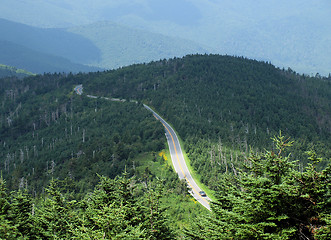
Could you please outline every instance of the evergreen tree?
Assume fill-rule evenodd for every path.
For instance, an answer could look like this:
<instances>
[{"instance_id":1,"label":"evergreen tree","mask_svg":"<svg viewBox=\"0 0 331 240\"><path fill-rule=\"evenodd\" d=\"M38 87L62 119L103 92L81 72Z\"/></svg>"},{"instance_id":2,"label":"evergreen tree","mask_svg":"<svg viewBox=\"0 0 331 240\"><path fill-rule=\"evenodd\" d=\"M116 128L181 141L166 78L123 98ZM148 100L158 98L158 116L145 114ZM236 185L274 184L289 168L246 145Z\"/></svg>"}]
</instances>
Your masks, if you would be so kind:
<instances>
[{"instance_id":1,"label":"evergreen tree","mask_svg":"<svg viewBox=\"0 0 331 240\"><path fill-rule=\"evenodd\" d=\"M34 211L31 196L27 194L27 193L24 189L24 193L23 191L19 190L18 192L14 192L10 195L12 195L11 207L10 208L9 217L16 227L22 237L25 238L31 239L36 238L36 232L34 219L33 212Z\"/></svg>"},{"instance_id":2,"label":"evergreen tree","mask_svg":"<svg viewBox=\"0 0 331 240\"><path fill-rule=\"evenodd\" d=\"M8 195L7 194L6 185L5 181L2 176L2 172L1 174L0 181L0 238L3 239L16 239L19 235L18 228L17 230L17 225L12 222L8 217L11 208Z\"/></svg>"},{"instance_id":3,"label":"evergreen tree","mask_svg":"<svg viewBox=\"0 0 331 240\"><path fill-rule=\"evenodd\" d=\"M155 184L149 183L148 189L144 197L148 201L146 209L147 213L146 214L148 217L146 223L146 229L148 229L148 233L149 239L174 239L175 235L171 228L169 227L169 223L167 218L165 214L165 208L160 207L160 201L164 190L162 181L157 178Z\"/></svg>"},{"instance_id":4,"label":"evergreen tree","mask_svg":"<svg viewBox=\"0 0 331 240\"><path fill-rule=\"evenodd\" d=\"M46 189L47 195L42 201L41 206L36 209L36 218L37 230L41 238L46 239L67 239L70 237L69 226L73 224L75 215L73 210L75 205L76 205L76 201L68 202L61 193L58 188L57 184L57 180L53 179L50 183L49 187Z\"/></svg>"},{"instance_id":5,"label":"evergreen tree","mask_svg":"<svg viewBox=\"0 0 331 240\"><path fill-rule=\"evenodd\" d=\"M309 151L309 158L311 162L304 172L297 172L295 162L290 160L290 154L286 154L286 149L292 145L292 141L286 140L281 134L273 138L276 150L258 154L251 153L245 171L242 171L239 177L233 177L230 184L225 177L219 186L217 201L211 204L213 215L202 220L190 230L186 231L186 235L192 239L330 239L330 176L331 170L330 166L321 172L316 172L316 165L320 160L313 151Z\"/></svg>"},{"instance_id":6,"label":"evergreen tree","mask_svg":"<svg viewBox=\"0 0 331 240\"><path fill-rule=\"evenodd\" d=\"M137 203L132 194L130 179L129 180L125 174L113 180L102 176L99 183L92 194L86 196L83 202L83 212L84 218L80 218L80 228L86 236L102 236L107 239L119 239L123 238L128 239L141 239L145 237L145 232L143 229L144 216L140 207Z\"/></svg>"}]
</instances>

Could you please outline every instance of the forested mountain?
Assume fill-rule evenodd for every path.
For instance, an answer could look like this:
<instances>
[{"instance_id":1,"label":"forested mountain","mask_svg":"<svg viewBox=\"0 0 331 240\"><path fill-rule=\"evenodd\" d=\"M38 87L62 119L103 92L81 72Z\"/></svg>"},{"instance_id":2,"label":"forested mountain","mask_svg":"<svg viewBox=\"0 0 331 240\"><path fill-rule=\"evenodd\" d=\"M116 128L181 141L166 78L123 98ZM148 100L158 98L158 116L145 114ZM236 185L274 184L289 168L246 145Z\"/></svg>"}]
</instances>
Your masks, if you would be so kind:
<instances>
[{"instance_id":1,"label":"forested mountain","mask_svg":"<svg viewBox=\"0 0 331 240\"><path fill-rule=\"evenodd\" d=\"M138 213L145 218L148 206L156 209L154 214L159 214L158 209L173 206L167 212L173 220L169 224L175 229L188 224L189 216L194 216L204 210L188 196L186 184L180 181L174 172L164 152L165 144L163 128L141 104L129 102L114 102L104 99L96 99L74 94L73 87L83 81L88 75L45 74L22 79L10 78L1 78L0 93L2 101L0 118L1 136L0 144L1 174L6 181L5 187L10 190L26 191L34 197L36 206L46 196L45 190L51 179L59 179L59 183L56 187L66 199L74 199L83 201L87 193L92 191L101 178L97 174L113 178L126 171L131 182L137 189L133 197L143 209ZM150 198L156 184L163 185L159 189L163 194L155 198L155 203L145 200ZM149 224L152 219L146 218ZM1 217L8 216L5 212ZM0 202L3 196L0 192ZM49 196L55 197L52 192ZM67 202L58 204L70 204ZM132 227L128 222L128 228ZM5 232L10 232L8 228Z\"/></svg>"},{"instance_id":2,"label":"forested mountain","mask_svg":"<svg viewBox=\"0 0 331 240\"><path fill-rule=\"evenodd\" d=\"M330 134L330 80L315 78L297 74L290 69L286 70L281 70L268 63L228 56L208 55L194 55L179 59L165 60L145 65L137 65L97 75L97 77L87 81L86 86L92 93L143 100L154 107L173 124L187 145L188 153L191 145L215 143L214 149L209 149L214 155L218 153L217 145L224 144L234 149L239 149L241 153L247 153L250 145L255 149L262 149L267 146L270 138L280 130L297 140L296 147L299 153L301 148L312 143L318 147L326 156L330 156L329 146Z\"/></svg>"},{"instance_id":3,"label":"forested mountain","mask_svg":"<svg viewBox=\"0 0 331 240\"><path fill-rule=\"evenodd\" d=\"M185 235L194 239L227 238L235 236L239 239L266 239L284 235L286 240L319 234L328 237L330 198L330 169L327 165L330 158L331 103L331 79L297 74L290 69L278 69L269 63L235 57L214 55L191 55L185 57L129 66L116 70L84 74L47 74L23 79L9 78L1 79L0 94L2 104L0 110L0 164L6 184L0 183L2 197L6 193L5 189L26 191L34 197L38 214L30 221L36 221L37 234L59 234L64 238L82 236L96 238L102 234L108 238L129 232L131 236L147 236L169 231L169 237L178 226L171 224L171 229L166 230L162 224L167 212L169 218L185 227ZM212 214L192 224L188 224L188 217L195 219L201 208L188 198L185 183L180 182L168 163L167 157L162 150L166 148L163 127L141 104L148 104L169 121L182 139L191 164L200 181L213 190L216 202L212 206ZM11 227L17 217L15 196L1 198L9 207L3 210L11 213L13 217L1 211L0 216L4 225L19 236L25 228ZM76 216L57 229L59 218L55 216L51 220L42 214L44 208L50 212L55 203L69 216ZM106 221L88 213L95 213L98 209L115 224L109 228ZM136 200L149 210L150 218L146 219L137 206ZM81 83L84 88L82 95L74 94L73 87ZM48 195L43 191L52 177L61 181L55 186L52 182L48 189ZM136 211L141 221L128 220L131 211ZM169 209L156 217L159 201L162 207ZM127 99L114 102L101 97ZM116 212L122 216L116 226ZM254 213L254 209L263 210L266 214ZM124 195L129 203L119 203ZM99 178L96 173L115 179ZM124 170L128 176L123 178L119 177ZM117 184L126 184L124 188L117 189ZM156 186L162 186L160 197ZM80 203L71 206L72 199ZM114 232L119 226L125 226L118 232ZM88 94L100 97L91 98ZM287 209L286 204L294 207ZM129 177L132 184L126 182ZM122 191L128 188L130 193Z\"/></svg>"}]
</instances>

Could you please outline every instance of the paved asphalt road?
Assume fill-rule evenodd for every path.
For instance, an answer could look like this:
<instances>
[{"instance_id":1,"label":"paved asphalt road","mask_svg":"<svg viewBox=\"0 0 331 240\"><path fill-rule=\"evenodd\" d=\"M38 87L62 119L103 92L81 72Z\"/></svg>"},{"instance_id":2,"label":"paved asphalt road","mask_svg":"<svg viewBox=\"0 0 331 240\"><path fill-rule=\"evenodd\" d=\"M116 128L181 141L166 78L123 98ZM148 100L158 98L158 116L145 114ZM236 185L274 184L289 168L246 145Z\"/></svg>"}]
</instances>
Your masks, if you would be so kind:
<instances>
[{"instance_id":1,"label":"paved asphalt road","mask_svg":"<svg viewBox=\"0 0 331 240\"><path fill-rule=\"evenodd\" d=\"M210 210L210 198L207 196L202 198L199 193L201 190L196 183L193 178L187 167L178 138L175 132L168 123L161 118L158 114L154 112L151 108L144 104L145 108L152 112L156 119L157 119L162 123L165 128L167 141L169 146L172 162L176 172L177 172L180 179L184 179L187 181L188 185L191 190L190 191L191 195L201 204L209 210Z\"/></svg>"},{"instance_id":2,"label":"paved asphalt road","mask_svg":"<svg viewBox=\"0 0 331 240\"><path fill-rule=\"evenodd\" d=\"M82 83L81 85L77 85L74 89L74 90L78 95L82 95L83 91L83 88Z\"/></svg>"},{"instance_id":3,"label":"paved asphalt road","mask_svg":"<svg viewBox=\"0 0 331 240\"><path fill-rule=\"evenodd\" d=\"M178 138L175 132L168 123L164 120L148 106L144 104L144 107L153 113L154 117L162 123L165 128L167 141L168 141L169 148L173 165L180 179L185 179L190 189L190 194L201 204L209 210L210 210L210 205L209 203L211 199L207 196L204 197L200 196L199 192L202 191L197 185L187 167ZM83 91L83 85L77 85L73 90L79 95L81 95ZM104 98L112 101L124 101L126 100L112 99ZM97 96L87 95L88 97L93 98L97 98Z\"/></svg>"}]
</instances>

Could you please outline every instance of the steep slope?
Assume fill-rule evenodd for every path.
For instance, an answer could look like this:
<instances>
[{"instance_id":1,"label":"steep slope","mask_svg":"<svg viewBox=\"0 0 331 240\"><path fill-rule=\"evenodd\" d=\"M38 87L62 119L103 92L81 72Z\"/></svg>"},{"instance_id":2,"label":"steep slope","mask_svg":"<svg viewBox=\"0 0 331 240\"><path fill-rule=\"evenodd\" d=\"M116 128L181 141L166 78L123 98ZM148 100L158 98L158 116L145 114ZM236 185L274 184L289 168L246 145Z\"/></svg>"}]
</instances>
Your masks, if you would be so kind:
<instances>
[{"instance_id":1,"label":"steep slope","mask_svg":"<svg viewBox=\"0 0 331 240\"><path fill-rule=\"evenodd\" d=\"M188 216L194 221L193 227L185 229L186 239L234 238L238 239L283 238L296 239L319 236L328 240L330 226L329 199L330 167L321 172L315 170L320 160L312 148L329 160L330 154L331 78L312 78L276 68L271 64L248 59L214 55L195 55L177 59L173 59L131 66L106 72L82 74L45 74L19 80L14 78L0 79L0 166L3 171L0 178L0 199L4 206L0 214L2 227L0 236L39 236L43 238L56 235L66 239L75 238L146 238L164 239L172 237L171 223L166 218L185 224ZM196 203L188 198L186 184L179 181L167 162L167 156L163 151L165 140L163 128L140 103L146 102L167 118L179 131L193 166L201 175L201 180L217 192L217 202L212 205L213 215L204 214ZM258 153L257 149L267 145L273 135L279 133L279 128L299 142L291 156L286 150L293 142L281 136L274 138L275 145L269 145L266 153ZM302 163L291 160L302 159L300 154L306 150L311 150L308 158L312 162L303 172ZM142 101L110 101L106 98L88 97L87 94L133 99ZM72 90L79 84L84 84L83 95L77 95ZM248 147L252 143L252 154L247 157ZM116 178L97 177L97 173ZM44 190L49 179L53 179L49 187ZM6 191L6 185L11 190L19 189L23 191ZM247 169L241 167L244 162ZM125 174L119 176L125 168Z\"/></svg>"},{"instance_id":2,"label":"steep slope","mask_svg":"<svg viewBox=\"0 0 331 240\"><path fill-rule=\"evenodd\" d=\"M29 180L30 189L41 190L42 184L52 176L76 178L76 181L90 182L84 189L93 188L93 180L97 181L96 173L107 175L113 178L123 171L125 166L128 165L127 171L132 171L132 162L140 153L157 152L164 147L163 130L144 108L133 103L112 102L104 100L92 99L74 94L72 89L73 83L79 81L79 76L56 74L26 78L22 80L8 79L1 79L0 92L3 103L1 110L1 167L6 177L11 176L8 181L9 188L16 188L20 177ZM140 167L137 161L136 168Z\"/></svg>"},{"instance_id":3,"label":"steep slope","mask_svg":"<svg viewBox=\"0 0 331 240\"><path fill-rule=\"evenodd\" d=\"M267 133L267 128L276 132L281 129L288 129L290 135L306 137L311 135L300 131L306 128L307 121L312 124L308 132L314 133L316 138L327 137L330 130L328 97L330 93L330 83L327 79L311 78L305 75L300 75L290 70L281 70L268 63L236 57L215 55L191 55L180 59L163 60L145 65L136 65L109 72L97 74L98 77L88 80L88 87L91 91L101 94L109 94L116 97L123 97L141 99L149 99L155 107L176 121L181 121L181 114L188 111L188 115L206 122L202 126L211 126L216 127L221 121L225 121L229 130L231 121L234 129L244 129L247 123L250 129ZM319 109L323 106L324 121L317 121L322 116L314 116L314 109ZM205 131L206 136L214 136L214 132ZM177 109L181 111L173 115L169 113Z\"/></svg>"}]
</instances>

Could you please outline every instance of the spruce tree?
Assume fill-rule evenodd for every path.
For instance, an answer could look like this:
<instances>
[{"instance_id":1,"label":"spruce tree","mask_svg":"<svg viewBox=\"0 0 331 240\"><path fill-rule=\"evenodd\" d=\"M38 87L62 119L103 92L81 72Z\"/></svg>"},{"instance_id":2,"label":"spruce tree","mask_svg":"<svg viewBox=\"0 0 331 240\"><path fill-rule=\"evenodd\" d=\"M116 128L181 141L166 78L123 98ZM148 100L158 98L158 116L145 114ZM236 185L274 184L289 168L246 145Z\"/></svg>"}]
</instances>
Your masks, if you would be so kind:
<instances>
[{"instance_id":1,"label":"spruce tree","mask_svg":"<svg viewBox=\"0 0 331 240\"><path fill-rule=\"evenodd\" d=\"M33 206L31 196L26 193L28 192L19 190L18 192L14 192L10 195L12 195L11 207L8 216L15 225L23 238L27 238L31 239L36 238L37 234L36 232L34 219L33 212Z\"/></svg>"},{"instance_id":2,"label":"spruce tree","mask_svg":"<svg viewBox=\"0 0 331 240\"><path fill-rule=\"evenodd\" d=\"M123 175L114 179L110 179L104 176L100 176L100 182L92 193L87 195L83 202L82 208L84 217L80 219L79 227L86 236L102 236L107 239L141 239L145 238L146 231L143 228L143 224L145 216L143 215L141 207L137 203L132 194L131 180L127 178L127 174L125 172Z\"/></svg>"},{"instance_id":3,"label":"spruce tree","mask_svg":"<svg viewBox=\"0 0 331 240\"><path fill-rule=\"evenodd\" d=\"M174 233L169 224L168 220L166 216L166 208L162 207L160 202L163 194L163 183L160 179L156 178L155 182L149 182L147 191L145 194L143 199L147 202L145 209L146 212L145 215L148 216L145 223L145 227L148 232L148 239L174 239L175 237Z\"/></svg>"},{"instance_id":4,"label":"spruce tree","mask_svg":"<svg viewBox=\"0 0 331 240\"><path fill-rule=\"evenodd\" d=\"M47 194L43 200L42 199L41 204L36 210L36 215L35 219L37 226L37 230L41 238L60 239L67 239L71 236L69 231L69 227L75 220L76 215L73 210L77 202L75 201L68 202L60 192L58 187L57 180L52 179L49 186L46 190Z\"/></svg>"},{"instance_id":5,"label":"spruce tree","mask_svg":"<svg viewBox=\"0 0 331 240\"><path fill-rule=\"evenodd\" d=\"M16 224L11 221L9 217L10 210L11 208L9 196L8 196L6 187L6 183L2 176L2 172L1 174L0 181L0 239L17 239L20 235Z\"/></svg>"},{"instance_id":6,"label":"spruce tree","mask_svg":"<svg viewBox=\"0 0 331 240\"><path fill-rule=\"evenodd\" d=\"M319 173L316 169L316 165L320 160L314 151L309 151L309 164L304 172L297 171L296 161L291 161L291 154L286 153L287 149L293 142L281 135L273 138L275 150L257 154L251 153L248 159L248 164L238 177L231 177L225 176L219 185L217 200L211 204L212 215L200 220L192 229L186 231L186 235L192 239L330 239L330 166Z\"/></svg>"}]
</instances>

